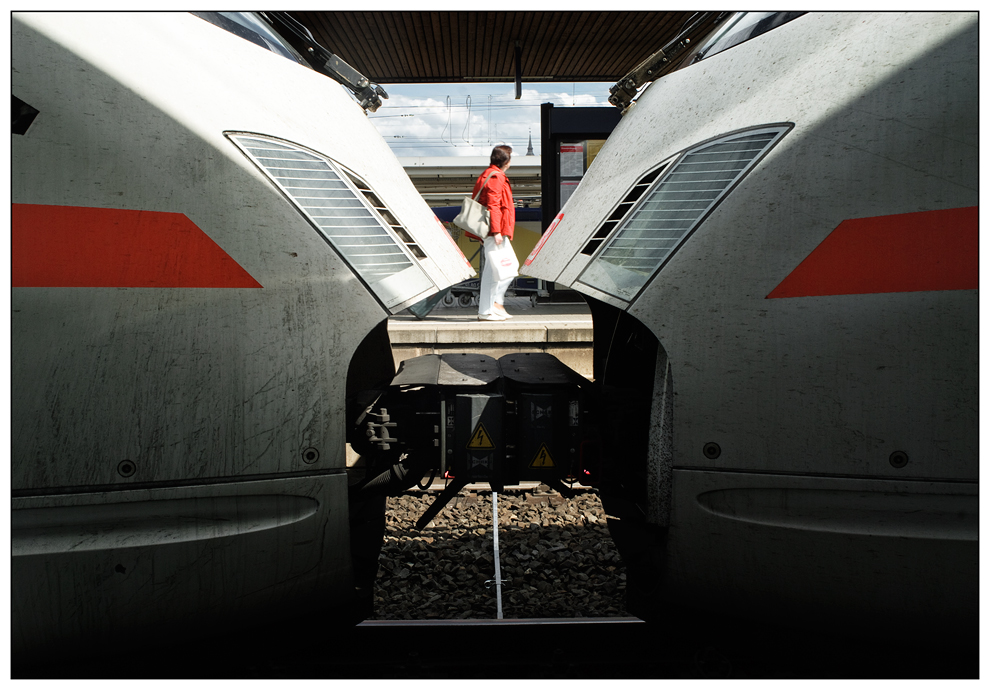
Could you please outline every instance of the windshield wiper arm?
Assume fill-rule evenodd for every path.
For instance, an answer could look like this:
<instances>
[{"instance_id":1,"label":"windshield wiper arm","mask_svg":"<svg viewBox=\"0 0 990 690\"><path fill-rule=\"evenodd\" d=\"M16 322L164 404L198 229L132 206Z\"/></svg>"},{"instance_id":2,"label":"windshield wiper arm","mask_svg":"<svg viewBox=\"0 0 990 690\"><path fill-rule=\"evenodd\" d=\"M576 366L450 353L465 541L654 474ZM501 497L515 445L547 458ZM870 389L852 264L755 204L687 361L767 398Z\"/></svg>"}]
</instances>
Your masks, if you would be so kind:
<instances>
[{"instance_id":1,"label":"windshield wiper arm","mask_svg":"<svg viewBox=\"0 0 990 690\"><path fill-rule=\"evenodd\" d=\"M286 12L265 11L257 13L264 19L291 45L296 49L313 69L330 77L352 91L363 109L374 112L382 105L382 98L388 99L387 93L378 85L373 83L343 60L317 43L309 30Z\"/></svg>"},{"instance_id":2,"label":"windshield wiper arm","mask_svg":"<svg viewBox=\"0 0 990 690\"><path fill-rule=\"evenodd\" d=\"M691 17L689 26L678 33L669 43L645 60L611 87L608 102L623 110L628 108L639 90L643 85L658 78L674 64L674 59L684 51L690 44L689 34L704 22L708 21L717 14L716 24L727 13L701 12Z\"/></svg>"}]
</instances>

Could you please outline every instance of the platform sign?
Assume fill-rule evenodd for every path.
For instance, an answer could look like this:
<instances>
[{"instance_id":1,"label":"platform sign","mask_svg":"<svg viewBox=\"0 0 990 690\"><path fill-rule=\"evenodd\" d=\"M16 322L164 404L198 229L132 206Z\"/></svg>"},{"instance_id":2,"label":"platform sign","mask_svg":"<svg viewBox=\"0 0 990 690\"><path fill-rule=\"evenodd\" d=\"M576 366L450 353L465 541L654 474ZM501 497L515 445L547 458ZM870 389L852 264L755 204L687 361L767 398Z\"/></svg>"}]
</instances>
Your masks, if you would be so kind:
<instances>
[{"instance_id":1,"label":"platform sign","mask_svg":"<svg viewBox=\"0 0 990 690\"><path fill-rule=\"evenodd\" d=\"M579 178L583 176L585 172L585 151L583 142L572 142L574 143L561 144L559 149L560 155L560 178Z\"/></svg>"},{"instance_id":2,"label":"platform sign","mask_svg":"<svg viewBox=\"0 0 990 690\"><path fill-rule=\"evenodd\" d=\"M560 181L560 202L562 207L564 207L569 199L576 190L579 184L579 181L569 180Z\"/></svg>"}]
</instances>

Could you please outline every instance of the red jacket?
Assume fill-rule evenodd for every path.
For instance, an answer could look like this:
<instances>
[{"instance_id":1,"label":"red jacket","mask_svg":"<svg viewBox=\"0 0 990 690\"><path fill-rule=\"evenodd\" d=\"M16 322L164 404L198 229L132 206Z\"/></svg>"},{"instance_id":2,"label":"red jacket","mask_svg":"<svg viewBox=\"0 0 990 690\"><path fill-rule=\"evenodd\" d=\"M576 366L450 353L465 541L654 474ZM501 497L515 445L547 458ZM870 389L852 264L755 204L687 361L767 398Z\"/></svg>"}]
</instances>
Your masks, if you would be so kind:
<instances>
[{"instance_id":1,"label":"red jacket","mask_svg":"<svg viewBox=\"0 0 990 690\"><path fill-rule=\"evenodd\" d=\"M488 208L490 212L491 226L490 234L500 234L511 240L513 236L515 221L515 211L511 188L508 180L504 172L496 166L492 165L478 176L471 195L476 195L489 171L496 171L489 178L477 200Z\"/></svg>"}]
</instances>

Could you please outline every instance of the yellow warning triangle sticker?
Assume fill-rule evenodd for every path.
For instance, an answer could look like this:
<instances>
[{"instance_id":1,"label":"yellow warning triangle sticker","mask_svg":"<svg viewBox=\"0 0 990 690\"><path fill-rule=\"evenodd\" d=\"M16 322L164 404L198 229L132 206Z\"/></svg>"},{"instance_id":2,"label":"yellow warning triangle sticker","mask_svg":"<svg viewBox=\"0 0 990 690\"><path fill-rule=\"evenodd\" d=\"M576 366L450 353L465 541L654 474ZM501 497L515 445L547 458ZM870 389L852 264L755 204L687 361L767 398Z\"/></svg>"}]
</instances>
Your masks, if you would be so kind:
<instances>
[{"instance_id":1,"label":"yellow warning triangle sticker","mask_svg":"<svg viewBox=\"0 0 990 690\"><path fill-rule=\"evenodd\" d=\"M473 434L467 446L468 449L482 449L491 450L495 448L491 438L487 431L480 421Z\"/></svg>"},{"instance_id":2,"label":"yellow warning triangle sticker","mask_svg":"<svg viewBox=\"0 0 990 690\"><path fill-rule=\"evenodd\" d=\"M556 467L545 443L543 443L533 460L529 465L529 468L551 468Z\"/></svg>"}]
</instances>

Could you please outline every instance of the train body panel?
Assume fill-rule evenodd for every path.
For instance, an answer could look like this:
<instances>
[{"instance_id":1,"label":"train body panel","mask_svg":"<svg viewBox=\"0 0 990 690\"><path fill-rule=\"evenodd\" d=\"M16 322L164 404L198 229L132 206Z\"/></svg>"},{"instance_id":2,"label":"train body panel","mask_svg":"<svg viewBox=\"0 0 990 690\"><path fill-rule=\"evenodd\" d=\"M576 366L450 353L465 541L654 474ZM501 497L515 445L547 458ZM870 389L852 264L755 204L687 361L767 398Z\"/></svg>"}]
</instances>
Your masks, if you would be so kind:
<instances>
[{"instance_id":1,"label":"train body panel","mask_svg":"<svg viewBox=\"0 0 990 690\"><path fill-rule=\"evenodd\" d=\"M764 194L784 197L792 214L809 207L831 228L846 219L930 209L934 194L924 178L932 174L943 180L938 197L941 209L973 203L973 174L978 152L973 148L978 126L973 113L978 93L975 67L954 52L974 49L976 15L904 13L878 14L824 13L805 15L765 35L667 75L650 85L624 115L582 179L588 181L562 210L564 218L527 268L541 278L563 282L591 294L593 287L579 280L591 257L581 252L606 217L644 174L685 149L731 132L776 123L792 123L794 128L769 155L781 159L780 149L809 134L822 140L802 143L804 157L804 179L778 179ZM895 162L879 170L897 182L886 195L863 192L836 200L830 190L874 181L880 154L893 154ZM842 171L849 162L843 157L858 150L874 164L865 180L857 180ZM797 250L790 256L765 253L784 277L808 252ZM922 172L908 157L920 149L933 164ZM804 237L801 232L778 233L778 240ZM630 300L615 298L615 306L625 308ZM822 79L829 79L829 91L822 92Z\"/></svg>"},{"instance_id":2,"label":"train body panel","mask_svg":"<svg viewBox=\"0 0 990 690\"><path fill-rule=\"evenodd\" d=\"M464 277L446 256L454 249L362 111L332 81L189 15L51 15L35 18L53 38L26 29L15 34L15 95L41 111L27 136L13 137L14 161L36 161L37 165L14 165L15 221L23 215L28 239L15 247L14 325L15 388L32 401L14 408L14 438L30 444L16 447L14 489L121 484L116 465L127 457L136 460L138 473L126 482L241 476L343 467L343 444L331 441L342 426L343 385L350 356L363 337L389 314L320 235L224 133L237 129L304 143L362 175L399 217L412 216L406 227L436 259L408 290L391 292L396 307ZM42 255L34 245L32 223L82 224L85 209L108 212L87 223L123 226L133 217L108 210L140 211L145 225L106 236L92 232L136 267L99 267L117 286L100 286L92 275L71 278L85 249L52 242L59 255ZM232 263L246 274L218 286L194 282L197 258L205 274ZM61 462L79 448L99 448L106 460L97 464ZM27 275L61 264L61 271L18 287L18 261ZM204 45L222 55L228 70L204 69ZM303 449L320 449L318 464L303 461ZM141 265L129 246L155 255ZM101 32L128 40L91 43ZM261 83L273 108L257 106ZM74 54L58 48L80 43Z\"/></svg>"},{"instance_id":3,"label":"train body panel","mask_svg":"<svg viewBox=\"0 0 990 690\"><path fill-rule=\"evenodd\" d=\"M13 95L38 112L28 129L12 136L13 263L12 330L13 647L17 656L47 647L141 630L235 621L273 612L346 606L352 594L345 470L345 399L352 360L370 334L383 333L387 316L474 273L356 102L325 76L186 13L17 13L12 17ZM376 266L346 240L350 226L362 240L396 256L395 268ZM382 366L393 373L390 353Z\"/></svg>"},{"instance_id":4,"label":"train body panel","mask_svg":"<svg viewBox=\"0 0 990 690\"><path fill-rule=\"evenodd\" d=\"M247 132L283 139L326 155L358 175L379 195L410 236L430 254L423 268L440 289L472 275L460 253L438 232L439 224L367 117L339 85L321 75L226 32L194 16L181 14L58 13L47 15L19 14L14 18L19 59L14 74L14 89L51 105L47 119L44 110L21 145L42 145L38 131L53 128L51 144L63 165L53 171L18 169L16 177L26 177L16 202L35 203L20 194L43 194L48 190L92 203L114 199L116 207L146 210L152 202L171 212L177 210L177 201L161 193L163 174L175 188L190 191L179 212L217 220L208 200L216 193L245 195L231 198L231 205L251 205L257 196L226 180L230 165L241 167L271 189L271 183L225 137L231 132ZM81 184L65 142L101 144L131 142L146 149L131 167L87 158L81 166L99 166L96 184ZM217 242L239 240L252 248L255 237L232 224L216 223ZM385 305L397 312L418 295L404 294L403 301ZM292 272L279 271L283 278L291 281ZM18 97L32 105L27 95Z\"/></svg>"},{"instance_id":5,"label":"train body panel","mask_svg":"<svg viewBox=\"0 0 990 690\"><path fill-rule=\"evenodd\" d=\"M138 642L143 647L162 639L192 638L207 630L219 633L245 625L257 626L278 611L291 617L293 611L306 611L315 617L341 616L352 593L347 530L347 481L343 473L318 476L227 482L220 485L172 487L15 499L12 514L12 653L19 662L71 642L78 651L111 639L122 647Z\"/></svg>"},{"instance_id":6,"label":"train body panel","mask_svg":"<svg viewBox=\"0 0 990 690\"><path fill-rule=\"evenodd\" d=\"M977 18L974 13L827 13L803 15L765 34L664 76L644 91L614 130L542 248L530 257L529 274L570 286L593 298L593 313L625 313L656 336L660 357L640 369L657 368L649 449L650 520L669 529L665 593L773 615L774 608L804 605L808 620L854 614L876 626L909 620L976 621L978 436L978 271L977 264L978 144ZM743 142L756 142L723 180L709 174L712 194L686 211L675 185L699 185L689 175L707 175L704 158ZM599 361L633 356L603 333L596 317L596 380L622 386ZM889 526L917 518L931 527L925 535L891 532ZM739 516L764 511L775 517L768 521ZM853 501L842 483L861 483ZM834 501L833 512L805 506ZM667 442L658 423L671 424Z\"/></svg>"},{"instance_id":7,"label":"train body panel","mask_svg":"<svg viewBox=\"0 0 990 690\"><path fill-rule=\"evenodd\" d=\"M971 636L978 619L979 581L974 563L978 549L978 489L973 483L927 482L761 474L731 474L710 470L674 470L675 489L667 551L667 571L663 584L666 597L705 609L725 612L785 627L843 631L857 635L896 630L919 635Z\"/></svg>"}]
</instances>

